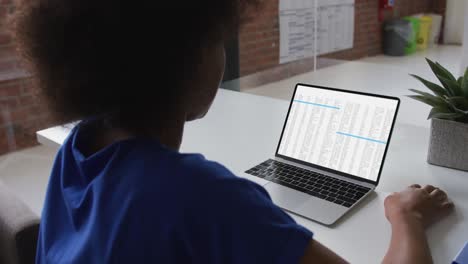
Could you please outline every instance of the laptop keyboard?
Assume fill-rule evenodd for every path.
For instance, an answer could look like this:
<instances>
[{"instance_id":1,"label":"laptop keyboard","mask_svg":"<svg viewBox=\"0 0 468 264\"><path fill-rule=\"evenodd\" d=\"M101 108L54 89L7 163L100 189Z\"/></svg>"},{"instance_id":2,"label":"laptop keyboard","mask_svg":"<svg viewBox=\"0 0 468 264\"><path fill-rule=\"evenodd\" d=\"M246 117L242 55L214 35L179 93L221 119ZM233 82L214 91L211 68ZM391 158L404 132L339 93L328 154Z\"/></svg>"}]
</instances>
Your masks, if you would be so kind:
<instances>
[{"instance_id":1,"label":"laptop keyboard","mask_svg":"<svg viewBox=\"0 0 468 264\"><path fill-rule=\"evenodd\" d=\"M329 201L346 207L350 207L366 194L371 189L331 177L315 172L307 170L270 159L246 171L247 174L259 177L279 184L311 195L315 197Z\"/></svg>"}]
</instances>

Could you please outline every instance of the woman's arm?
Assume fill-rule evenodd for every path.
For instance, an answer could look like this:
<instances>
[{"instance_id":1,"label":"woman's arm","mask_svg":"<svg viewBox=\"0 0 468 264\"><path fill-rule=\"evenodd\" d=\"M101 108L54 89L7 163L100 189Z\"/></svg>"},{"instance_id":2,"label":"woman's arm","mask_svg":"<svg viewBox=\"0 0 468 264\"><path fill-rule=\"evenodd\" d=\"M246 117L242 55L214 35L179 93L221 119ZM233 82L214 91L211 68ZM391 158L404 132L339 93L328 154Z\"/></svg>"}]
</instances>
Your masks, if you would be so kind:
<instances>
[{"instance_id":1,"label":"woman's arm","mask_svg":"<svg viewBox=\"0 0 468 264\"><path fill-rule=\"evenodd\" d=\"M390 246L384 258L383 263L387 264L392 263L404 264L409 263L415 264L422 263L432 263L432 259L425 232L425 228L448 214L453 207L453 204L448 198L445 192L439 189L429 185L422 188L418 185L413 185L399 193L395 193L386 198L385 203L385 214L392 227L392 234ZM348 263L333 252L316 241L311 240L301 261L301 264L314 263L326 263L335 264Z\"/></svg>"},{"instance_id":2,"label":"woman's arm","mask_svg":"<svg viewBox=\"0 0 468 264\"><path fill-rule=\"evenodd\" d=\"M339 264L344 263L348 263L343 259L332 251L315 240L311 240L308 245L306 249L305 253L301 260L300 264L322 263Z\"/></svg>"},{"instance_id":3,"label":"woman's arm","mask_svg":"<svg viewBox=\"0 0 468 264\"><path fill-rule=\"evenodd\" d=\"M385 203L385 210L386 216L392 226L392 237L389 249L384 259L383 263L399 263L403 264L410 263L414 264L423 263L433 263L426 236L425 229L432 224L449 213L453 208L453 203L448 199L447 194L443 191L430 185L424 186L422 189L420 185L413 185L404 191L399 193L395 193L386 198Z\"/></svg>"},{"instance_id":4,"label":"woman's arm","mask_svg":"<svg viewBox=\"0 0 468 264\"><path fill-rule=\"evenodd\" d=\"M426 264L432 264L432 258L428 244L424 227L420 224L410 219L403 219L392 225L392 233L390 246L382 263L399 263L403 264L406 263L419 264L417 263Z\"/></svg>"}]
</instances>

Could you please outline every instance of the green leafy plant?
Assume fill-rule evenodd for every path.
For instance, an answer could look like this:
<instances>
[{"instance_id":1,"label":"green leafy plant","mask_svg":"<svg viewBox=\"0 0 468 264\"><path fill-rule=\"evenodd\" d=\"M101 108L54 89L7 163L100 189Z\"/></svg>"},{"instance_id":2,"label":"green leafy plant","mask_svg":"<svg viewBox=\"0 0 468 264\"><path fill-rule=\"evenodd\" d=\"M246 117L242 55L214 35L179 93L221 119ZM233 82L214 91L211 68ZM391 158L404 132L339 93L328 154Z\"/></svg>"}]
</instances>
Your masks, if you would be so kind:
<instances>
[{"instance_id":1,"label":"green leafy plant","mask_svg":"<svg viewBox=\"0 0 468 264\"><path fill-rule=\"evenodd\" d=\"M411 74L411 76L415 78L425 85L432 93L428 93L414 89L409 89L417 95L409 95L409 97L429 105L433 107L428 117L428 119L434 118L451 120L459 122L468 123L468 67L463 76L457 78L445 68L441 65L426 58L426 60L434 73L440 82L441 85L431 82L416 75Z\"/></svg>"}]
</instances>

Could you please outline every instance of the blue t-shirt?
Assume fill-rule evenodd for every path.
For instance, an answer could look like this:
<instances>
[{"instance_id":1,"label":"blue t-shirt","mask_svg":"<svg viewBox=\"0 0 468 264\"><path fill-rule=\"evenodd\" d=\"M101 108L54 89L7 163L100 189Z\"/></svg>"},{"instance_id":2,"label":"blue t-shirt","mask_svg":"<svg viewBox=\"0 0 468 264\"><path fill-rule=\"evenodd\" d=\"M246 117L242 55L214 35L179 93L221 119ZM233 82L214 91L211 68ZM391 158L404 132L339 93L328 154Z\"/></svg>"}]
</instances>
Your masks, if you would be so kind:
<instances>
[{"instance_id":1,"label":"blue t-shirt","mask_svg":"<svg viewBox=\"0 0 468 264\"><path fill-rule=\"evenodd\" d=\"M41 222L37 254L37 263L243 263L298 263L313 234L298 224L272 202L264 188L250 181L237 177L220 164L206 160L203 156L196 154L183 154L167 149L156 141L136 138L115 143L87 157L82 152L93 132L81 124L75 128L58 153L51 175Z\"/></svg>"}]
</instances>

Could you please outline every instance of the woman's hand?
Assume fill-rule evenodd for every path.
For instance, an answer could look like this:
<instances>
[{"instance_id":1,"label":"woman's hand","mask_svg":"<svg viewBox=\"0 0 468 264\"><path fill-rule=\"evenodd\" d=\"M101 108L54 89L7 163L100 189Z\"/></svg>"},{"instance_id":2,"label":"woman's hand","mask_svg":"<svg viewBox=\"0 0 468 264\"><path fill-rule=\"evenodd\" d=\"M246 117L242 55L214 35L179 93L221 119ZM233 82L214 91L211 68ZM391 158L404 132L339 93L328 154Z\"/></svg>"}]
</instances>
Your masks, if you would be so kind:
<instances>
[{"instance_id":1,"label":"woman's hand","mask_svg":"<svg viewBox=\"0 0 468 264\"><path fill-rule=\"evenodd\" d=\"M382 263L417 264L428 264L433 263L425 232L425 228L436 221L449 213L454 206L444 191L429 185L422 187L419 185L412 185L403 191L398 193L394 193L385 199L385 215L392 225L392 235L390 245ZM300 263L347 263L341 258L329 249L323 246L317 241L311 240Z\"/></svg>"},{"instance_id":2,"label":"woman's hand","mask_svg":"<svg viewBox=\"0 0 468 264\"><path fill-rule=\"evenodd\" d=\"M402 221L417 222L427 227L450 213L454 206L453 202L448 197L446 193L440 189L430 185L422 186L415 184L409 187L402 192L394 193L386 198L384 203L385 207L385 213L387 218L391 224L399 223Z\"/></svg>"}]
</instances>

